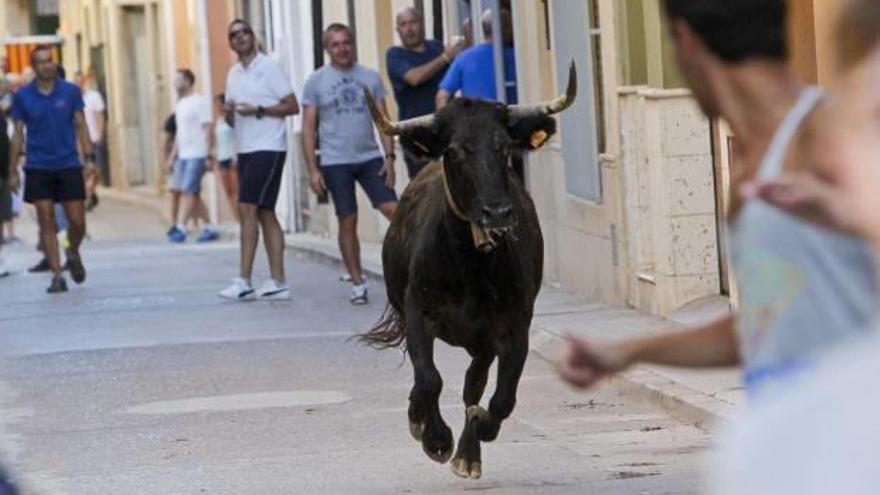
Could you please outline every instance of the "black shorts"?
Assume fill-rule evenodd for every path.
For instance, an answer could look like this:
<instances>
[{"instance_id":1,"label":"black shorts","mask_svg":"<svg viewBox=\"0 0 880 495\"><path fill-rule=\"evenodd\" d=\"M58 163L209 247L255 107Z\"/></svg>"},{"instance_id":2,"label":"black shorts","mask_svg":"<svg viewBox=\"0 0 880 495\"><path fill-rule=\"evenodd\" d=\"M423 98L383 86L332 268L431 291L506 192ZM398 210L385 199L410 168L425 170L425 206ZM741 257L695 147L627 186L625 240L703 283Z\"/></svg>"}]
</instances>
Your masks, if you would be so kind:
<instances>
[{"instance_id":1,"label":"black shorts","mask_svg":"<svg viewBox=\"0 0 880 495\"><path fill-rule=\"evenodd\" d=\"M24 198L27 203L34 203L38 201L49 200L55 203L61 203L73 201L84 201L86 196L83 169L79 167L57 170L25 169L24 186Z\"/></svg>"},{"instance_id":2,"label":"black shorts","mask_svg":"<svg viewBox=\"0 0 880 495\"><path fill-rule=\"evenodd\" d=\"M12 198L12 194L7 181L4 179L0 178L0 224L13 219ZM2 232L0 232L0 239L2 239ZM3 231L2 226L0 226L0 231Z\"/></svg>"},{"instance_id":3,"label":"black shorts","mask_svg":"<svg viewBox=\"0 0 880 495\"><path fill-rule=\"evenodd\" d=\"M326 185L331 195L338 218L345 218L358 212L355 186L356 182L360 184L370 200L374 208L386 203L392 203L397 201L396 191L385 184L385 178L381 174L384 163L383 159L379 158L362 163L322 166L321 171Z\"/></svg>"},{"instance_id":4,"label":"black shorts","mask_svg":"<svg viewBox=\"0 0 880 495\"><path fill-rule=\"evenodd\" d=\"M279 192L282 175L285 163L286 153L273 151L261 151L257 152L238 154L239 190L239 202L256 205L261 209L274 209Z\"/></svg>"}]
</instances>

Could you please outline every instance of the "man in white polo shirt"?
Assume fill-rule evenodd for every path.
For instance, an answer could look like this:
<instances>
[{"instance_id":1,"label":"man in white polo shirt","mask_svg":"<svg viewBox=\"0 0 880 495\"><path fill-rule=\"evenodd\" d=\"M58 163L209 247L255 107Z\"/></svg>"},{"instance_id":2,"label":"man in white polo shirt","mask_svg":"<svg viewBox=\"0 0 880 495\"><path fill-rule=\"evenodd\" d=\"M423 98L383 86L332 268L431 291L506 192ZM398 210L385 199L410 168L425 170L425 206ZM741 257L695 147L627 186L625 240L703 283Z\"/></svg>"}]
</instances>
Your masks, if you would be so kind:
<instances>
[{"instance_id":1,"label":"man in white polo shirt","mask_svg":"<svg viewBox=\"0 0 880 495\"><path fill-rule=\"evenodd\" d=\"M244 20L235 20L229 25L228 38L231 46L238 56L240 62L231 68L227 80L225 111L227 122L234 127L239 173L239 207L241 230L241 242L240 273L227 288L220 292L221 297L240 300L258 297L262 299L290 299L290 291L286 281L283 262L284 241L283 232L274 211L279 189L288 146L285 119L299 112L299 106L290 82L280 65L258 51L253 29ZM251 280L253 264L261 228L272 277L256 291L252 288Z\"/></svg>"}]
</instances>

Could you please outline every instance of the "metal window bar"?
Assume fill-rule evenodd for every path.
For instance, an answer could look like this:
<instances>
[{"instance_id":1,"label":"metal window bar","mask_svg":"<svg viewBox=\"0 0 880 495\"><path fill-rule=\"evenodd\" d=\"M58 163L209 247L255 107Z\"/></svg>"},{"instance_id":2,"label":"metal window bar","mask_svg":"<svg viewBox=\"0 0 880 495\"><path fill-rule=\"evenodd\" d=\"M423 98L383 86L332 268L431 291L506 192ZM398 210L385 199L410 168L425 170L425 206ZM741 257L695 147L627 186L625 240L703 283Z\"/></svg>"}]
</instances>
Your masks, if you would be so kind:
<instances>
[{"instance_id":1,"label":"metal window bar","mask_svg":"<svg viewBox=\"0 0 880 495\"><path fill-rule=\"evenodd\" d=\"M500 5L498 0L489 0L492 18L492 33L493 53L496 88L496 100L502 103L507 103L507 93L504 62L504 39L501 22Z\"/></svg>"}]
</instances>

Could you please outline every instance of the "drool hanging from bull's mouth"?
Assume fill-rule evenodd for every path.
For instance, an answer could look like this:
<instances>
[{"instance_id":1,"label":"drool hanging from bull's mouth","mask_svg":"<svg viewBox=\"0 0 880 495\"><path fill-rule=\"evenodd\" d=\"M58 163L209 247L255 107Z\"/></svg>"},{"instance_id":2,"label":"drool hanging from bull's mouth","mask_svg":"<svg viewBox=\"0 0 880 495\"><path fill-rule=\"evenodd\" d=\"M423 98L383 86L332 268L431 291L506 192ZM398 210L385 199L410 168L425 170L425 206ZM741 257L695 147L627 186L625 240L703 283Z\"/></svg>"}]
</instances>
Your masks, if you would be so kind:
<instances>
[{"instance_id":1,"label":"drool hanging from bull's mouth","mask_svg":"<svg viewBox=\"0 0 880 495\"><path fill-rule=\"evenodd\" d=\"M543 274L543 240L535 206L509 165L512 154L529 152L543 146L556 131L556 121L550 116L572 106L577 94L576 68L572 62L566 92L552 100L534 105L508 105L464 98L454 99L436 114L401 122L392 122L379 111L368 89L364 91L373 119L382 133L399 136L402 144L411 154L436 160L415 178L403 195L384 240L382 258L389 305L378 323L358 339L377 350L404 346L413 364L414 380L408 413L409 430L429 458L443 464L450 460L454 474L474 480L482 475L481 442L493 441L514 408L519 380L528 354L529 329ZM434 338L464 349L473 357L464 382L465 423L456 448L451 431L442 418L438 402L443 382L433 360ZM498 358L497 387L486 408L480 405L492 362Z\"/></svg>"}]
</instances>

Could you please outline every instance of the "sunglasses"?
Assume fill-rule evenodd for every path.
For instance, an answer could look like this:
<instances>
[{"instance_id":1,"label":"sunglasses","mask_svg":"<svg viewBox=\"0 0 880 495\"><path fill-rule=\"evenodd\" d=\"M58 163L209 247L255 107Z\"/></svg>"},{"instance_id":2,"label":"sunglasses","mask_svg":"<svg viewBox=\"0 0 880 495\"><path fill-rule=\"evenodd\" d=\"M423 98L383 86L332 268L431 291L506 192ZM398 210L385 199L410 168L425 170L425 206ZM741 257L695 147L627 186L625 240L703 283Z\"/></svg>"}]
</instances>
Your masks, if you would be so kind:
<instances>
[{"instance_id":1,"label":"sunglasses","mask_svg":"<svg viewBox=\"0 0 880 495\"><path fill-rule=\"evenodd\" d=\"M240 35L253 35L252 29L245 27L246 28L237 29L229 32L228 37L231 40L236 39Z\"/></svg>"}]
</instances>

